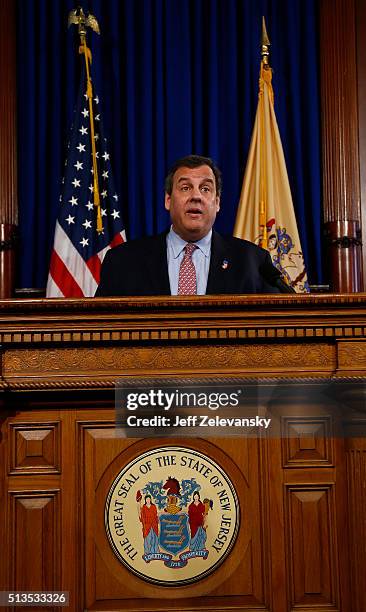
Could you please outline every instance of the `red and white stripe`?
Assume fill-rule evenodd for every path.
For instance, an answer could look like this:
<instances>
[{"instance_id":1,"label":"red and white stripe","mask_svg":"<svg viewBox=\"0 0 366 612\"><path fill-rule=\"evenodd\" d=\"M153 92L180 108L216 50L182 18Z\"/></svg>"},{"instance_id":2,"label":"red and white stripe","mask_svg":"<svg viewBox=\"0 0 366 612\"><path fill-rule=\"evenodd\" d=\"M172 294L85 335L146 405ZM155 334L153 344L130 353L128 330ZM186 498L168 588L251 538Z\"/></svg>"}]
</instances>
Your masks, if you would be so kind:
<instances>
[{"instance_id":1,"label":"red and white stripe","mask_svg":"<svg viewBox=\"0 0 366 612\"><path fill-rule=\"evenodd\" d=\"M46 295L48 297L63 297L67 298L74 297L93 297L95 293L100 280L100 269L106 252L111 248L126 241L124 230L116 235L108 246L86 261L81 256L57 220L56 227L53 251L51 257L50 267Z\"/></svg>"}]
</instances>

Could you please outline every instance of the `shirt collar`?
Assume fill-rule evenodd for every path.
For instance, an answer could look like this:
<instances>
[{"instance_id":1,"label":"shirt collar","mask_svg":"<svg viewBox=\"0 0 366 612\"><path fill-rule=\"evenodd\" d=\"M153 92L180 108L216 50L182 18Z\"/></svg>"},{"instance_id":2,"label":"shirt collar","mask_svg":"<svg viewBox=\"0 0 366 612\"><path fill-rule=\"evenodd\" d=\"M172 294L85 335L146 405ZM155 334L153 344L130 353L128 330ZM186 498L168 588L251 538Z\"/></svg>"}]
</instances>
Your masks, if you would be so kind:
<instances>
[{"instance_id":1,"label":"shirt collar","mask_svg":"<svg viewBox=\"0 0 366 612\"><path fill-rule=\"evenodd\" d=\"M181 253L188 242L184 240L177 234L176 234L171 225L170 231L167 236L171 246L174 258L177 258ZM193 242L202 252L206 257L210 256L211 245L212 235L212 229L200 240Z\"/></svg>"}]
</instances>

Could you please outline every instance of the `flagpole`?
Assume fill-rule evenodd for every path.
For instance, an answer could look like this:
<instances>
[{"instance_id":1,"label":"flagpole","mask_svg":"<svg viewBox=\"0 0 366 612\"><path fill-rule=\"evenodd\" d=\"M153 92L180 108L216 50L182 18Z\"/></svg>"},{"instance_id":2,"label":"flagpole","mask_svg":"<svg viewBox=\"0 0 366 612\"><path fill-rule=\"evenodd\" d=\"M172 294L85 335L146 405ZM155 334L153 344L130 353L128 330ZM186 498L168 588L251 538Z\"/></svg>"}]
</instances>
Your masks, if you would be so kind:
<instances>
[{"instance_id":1,"label":"flagpole","mask_svg":"<svg viewBox=\"0 0 366 612\"><path fill-rule=\"evenodd\" d=\"M238 208L233 236L254 242L269 252L273 263L280 271L287 284L300 293L309 291L301 244L296 221L284 154L274 108L274 94L272 84L272 70L269 64L269 50L270 42L267 34L265 21L262 17L261 61L260 66L258 104Z\"/></svg>"},{"instance_id":2,"label":"flagpole","mask_svg":"<svg viewBox=\"0 0 366 612\"><path fill-rule=\"evenodd\" d=\"M260 152L260 195L259 224L260 246L265 249L268 247L267 224L267 162L266 157L265 134L264 102L263 98L264 92L264 84L265 72L267 69L271 73L271 69L269 65L269 49L270 43L267 32L264 15L262 17L262 27L261 54L262 58L261 63L259 91L260 125L260 137L261 141Z\"/></svg>"},{"instance_id":3,"label":"flagpole","mask_svg":"<svg viewBox=\"0 0 366 612\"><path fill-rule=\"evenodd\" d=\"M103 229L100 202L99 184L98 173L98 169L96 153L95 136L93 108L92 99L93 101L93 93L92 84L89 67L92 60L92 55L90 50L87 46L86 41L87 27L91 27L96 33L100 34L99 24L94 16L90 14L86 17L81 7L70 12L68 22L68 26L74 24L78 24L78 31L80 38L79 54L83 54L85 59L86 74L87 80L87 89L86 94L88 99L89 111L90 133L92 153L93 173L93 197L94 205L97 210L97 218L96 229L98 233L102 233Z\"/></svg>"}]
</instances>

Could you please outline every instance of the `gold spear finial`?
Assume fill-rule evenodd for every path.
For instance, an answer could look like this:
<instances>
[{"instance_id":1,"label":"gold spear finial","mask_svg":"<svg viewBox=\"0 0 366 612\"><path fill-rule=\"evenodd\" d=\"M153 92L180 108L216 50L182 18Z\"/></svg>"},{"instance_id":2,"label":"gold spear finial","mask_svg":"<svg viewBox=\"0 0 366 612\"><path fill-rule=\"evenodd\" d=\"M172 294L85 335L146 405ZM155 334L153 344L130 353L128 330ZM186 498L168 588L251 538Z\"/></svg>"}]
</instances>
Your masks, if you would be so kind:
<instances>
[{"instance_id":1,"label":"gold spear finial","mask_svg":"<svg viewBox=\"0 0 366 612\"><path fill-rule=\"evenodd\" d=\"M268 57L269 59L269 51L270 43L267 32L266 27L265 19L263 15L262 17L262 29L261 50L262 60L265 67L269 66Z\"/></svg>"}]
</instances>

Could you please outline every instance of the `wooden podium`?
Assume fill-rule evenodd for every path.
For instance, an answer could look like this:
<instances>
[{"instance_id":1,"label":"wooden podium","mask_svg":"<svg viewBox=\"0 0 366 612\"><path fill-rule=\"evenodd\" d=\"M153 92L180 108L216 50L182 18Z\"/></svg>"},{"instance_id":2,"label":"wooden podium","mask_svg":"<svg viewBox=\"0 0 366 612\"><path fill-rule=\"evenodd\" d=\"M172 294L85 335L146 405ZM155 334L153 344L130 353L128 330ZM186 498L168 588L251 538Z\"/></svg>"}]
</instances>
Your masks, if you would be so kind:
<instances>
[{"instance_id":1,"label":"wooden podium","mask_svg":"<svg viewBox=\"0 0 366 612\"><path fill-rule=\"evenodd\" d=\"M366 340L365 294L346 295L278 296L56 300L5 300L0 303L1 366L1 407L0 590L35 591L70 591L70 610L117 610L133 612L259 611L366 612L366 455L365 424ZM164 586L146 580L131 572L116 556L107 537L104 521L105 501L110 487L122 467L148 451L164 447L184 447L212 459L228 474L236 488L241 517L240 526L233 548L218 568L194 583ZM172 377L258 378L297 382L284 399L280 435L255 438L201 438L137 439L115 436L114 386L116 380ZM341 382L341 392L345 394L341 436L331 417L318 417L309 388L328 380Z\"/></svg>"}]
</instances>

